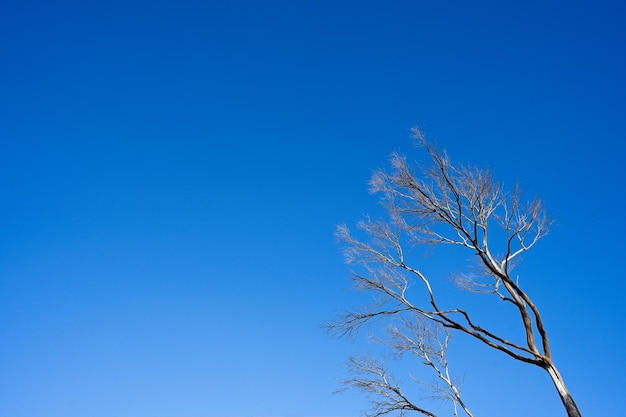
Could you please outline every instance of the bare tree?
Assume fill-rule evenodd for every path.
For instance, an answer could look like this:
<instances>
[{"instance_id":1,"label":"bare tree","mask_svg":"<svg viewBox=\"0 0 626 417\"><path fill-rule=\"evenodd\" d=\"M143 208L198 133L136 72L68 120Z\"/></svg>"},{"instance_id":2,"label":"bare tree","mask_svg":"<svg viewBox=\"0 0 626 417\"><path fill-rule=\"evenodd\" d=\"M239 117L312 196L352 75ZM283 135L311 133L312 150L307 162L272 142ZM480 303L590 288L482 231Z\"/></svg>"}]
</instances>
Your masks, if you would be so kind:
<instances>
[{"instance_id":1,"label":"bare tree","mask_svg":"<svg viewBox=\"0 0 626 417\"><path fill-rule=\"evenodd\" d=\"M467 415L473 416L461 398L459 390L450 377L445 356L450 331L460 332L516 360L544 369L552 380L569 417L580 417L580 413L552 359L548 337L539 309L511 273L518 258L547 234L551 221L546 215L540 199L523 202L519 186L508 192L486 171L470 166L454 166L445 151L441 151L426 140L419 129L412 130L417 145L425 149L432 163L417 174L402 155L395 153L391 157L392 172L377 170L370 182L371 191L382 196L381 200L390 217L389 221L364 220L358 225L367 238L358 240L344 225L337 228L337 235L346 245L347 262L358 266L352 273L352 279L358 289L375 293L376 303L357 311L346 312L327 325L330 330L341 335L355 333L365 324L381 320L387 323L399 322L401 327L392 327L385 342L396 351L415 354L438 375L445 387L434 390L453 402L456 416L458 405ZM479 261L480 273L458 276L456 281L462 289L475 293L491 294L516 311L520 321L520 341L510 340L476 321L471 312L458 307L444 307L434 288L433 281L416 266L409 264L405 256L407 246L441 244L458 246L472 252ZM435 415L411 403L404 395L400 387L379 362L352 358L350 364L354 376L345 383L376 395L373 417L396 411L414 411L429 416ZM438 329L445 329L443 343Z\"/></svg>"}]
</instances>

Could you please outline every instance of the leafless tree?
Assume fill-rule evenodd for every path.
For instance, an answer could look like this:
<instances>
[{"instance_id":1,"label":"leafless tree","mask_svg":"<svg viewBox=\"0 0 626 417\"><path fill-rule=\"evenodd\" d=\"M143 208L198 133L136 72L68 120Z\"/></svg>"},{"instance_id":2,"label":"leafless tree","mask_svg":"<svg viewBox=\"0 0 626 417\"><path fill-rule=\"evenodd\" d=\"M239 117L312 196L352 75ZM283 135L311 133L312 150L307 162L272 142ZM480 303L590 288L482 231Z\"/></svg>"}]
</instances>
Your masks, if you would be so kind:
<instances>
[{"instance_id":1,"label":"leafless tree","mask_svg":"<svg viewBox=\"0 0 626 417\"><path fill-rule=\"evenodd\" d=\"M519 186L508 192L486 171L471 166L453 165L448 155L427 141L419 129L412 130L417 145L424 148L432 163L416 172L402 155L395 153L391 157L392 171L378 170L370 181L371 192L382 195L381 200L390 217L388 221L366 219L358 224L365 239L358 239L344 226L337 227L337 235L346 245L347 262L356 266L352 273L352 279L358 289L374 293L376 302L360 310L346 312L327 325L330 330L341 335L356 333L364 324L383 320L386 324L397 322L400 326L392 327L385 342L396 351L415 354L436 373L444 385L434 390L453 402L455 416L458 405L467 415L472 416L450 376L445 355L450 331L462 333L516 360L544 369L552 380L569 417L581 417L580 413L552 359L548 337L539 309L511 272L518 258L547 234L551 221L546 215L540 199L524 203ZM471 312L459 307L446 308L434 289L433 280L414 265L410 265L406 255L407 245L456 245L476 255L481 273L458 276L456 281L462 289L472 292L491 294L516 311L520 320L520 341L510 340L476 321ZM354 376L345 383L375 395L373 417L396 411L413 411L429 416L435 415L415 405L405 397L398 383L390 376L379 361L352 359L350 363ZM445 329L443 340L439 329Z\"/></svg>"}]
</instances>

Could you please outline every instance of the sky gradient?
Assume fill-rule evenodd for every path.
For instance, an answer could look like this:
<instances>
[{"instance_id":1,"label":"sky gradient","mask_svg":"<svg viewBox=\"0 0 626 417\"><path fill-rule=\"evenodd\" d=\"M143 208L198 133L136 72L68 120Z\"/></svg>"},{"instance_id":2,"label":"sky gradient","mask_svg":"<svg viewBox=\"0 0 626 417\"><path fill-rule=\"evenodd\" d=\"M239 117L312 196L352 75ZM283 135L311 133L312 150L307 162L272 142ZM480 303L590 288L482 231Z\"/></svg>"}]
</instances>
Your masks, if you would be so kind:
<instances>
[{"instance_id":1,"label":"sky gradient","mask_svg":"<svg viewBox=\"0 0 626 417\"><path fill-rule=\"evenodd\" d=\"M374 169L387 166L389 153L398 150L419 160L425 155L411 146L409 128L420 125L428 138L449 151L453 160L490 168L508 187L521 180L529 196L539 195L556 221L551 233L525 257L519 271L523 283L544 314L557 363L584 416L617 415L624 390L626 332L623 296L624 180L626 85L626 6L619 1L530 2L392 1L124 1L92 2L5 0L0 7L0 231L0 417L347 417L360 415L366 400L356 393L332 394L345 374L341 364L348 355L372 348L366 340L347 342L329 337L319 325L338 309L357 305L363 299L349 291L347 268L332 234L337 223L355 224L366 213L381 214L376 198L368 194L366 182ZM547 375L457 337L451 355L469 404L476 416L543 417L565 415ZM438 274L450 272L433 257L423 261Z\"/></svg>"}]
</instances>

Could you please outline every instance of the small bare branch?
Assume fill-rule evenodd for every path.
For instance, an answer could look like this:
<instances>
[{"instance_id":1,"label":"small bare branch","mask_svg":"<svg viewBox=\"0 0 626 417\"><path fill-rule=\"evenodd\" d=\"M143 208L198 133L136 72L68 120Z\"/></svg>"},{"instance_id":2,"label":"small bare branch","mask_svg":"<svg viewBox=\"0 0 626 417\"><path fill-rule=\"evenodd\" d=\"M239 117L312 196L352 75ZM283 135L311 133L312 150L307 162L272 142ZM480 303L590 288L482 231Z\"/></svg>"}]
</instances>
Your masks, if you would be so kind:
<instances>
[{"instance_id":1,"label":"small bare branch","mask_svg":"<svg viewBox=\"0 0 626 417\"><path fill-rule=\"evenodd\" d=\"M401 326L388 326L388 338L380 341L390 346L399 356L410 354L422 360L423 364L432 369L439 380L443 381L444 385L434 384L426 384L418 380L422 385L427 385L436 396L452 403L454 415L458 416L457 407L461 407L467 416L473 417L473 415L461 397L460 388L451 378L446 354L451 335L450 330L439 324L417 316L415 320L401 319Z\"/></svg>"},{"instance_id":2,"label":"small bare branch","mask_svg":"<svg viewBox=\"0 0 626 417\"><path fill-rule=\"evenodd\" d=\"M374 359L351 357L348 362L349 371L352 377L343 381L347 388L355 388L366 393L371 405L371 411L365 415L368 417L377 417L389 414L393 412L399 412L399 416L405 416L407 411L413 411L429 417L437 417L434 413L418 406L409 400L402 390L400 385L393 376L389 374L385 366L380 362Z\"/></svg>"}]
</instances>

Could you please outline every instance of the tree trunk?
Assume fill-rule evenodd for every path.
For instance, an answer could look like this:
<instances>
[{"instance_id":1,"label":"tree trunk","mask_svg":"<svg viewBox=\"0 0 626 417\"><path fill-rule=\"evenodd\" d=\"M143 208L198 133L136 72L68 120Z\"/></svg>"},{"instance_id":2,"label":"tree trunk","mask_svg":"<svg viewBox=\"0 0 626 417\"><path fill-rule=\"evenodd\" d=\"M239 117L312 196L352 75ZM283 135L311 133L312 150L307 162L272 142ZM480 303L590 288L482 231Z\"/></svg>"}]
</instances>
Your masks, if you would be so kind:
<instances>
[{"instance_id":1,"label":"tree trunk","mask_svg":"<svg viewBox=\"0 0 626 417\"><path fill-rule=\"evenodd\" d=\"M581 417L581 413L564 383L563 379L555 367L551 364L547 364L545 368L549 374L558 392L564 407L567 413L568 417Z\"/></svg>"}]
</instances>

